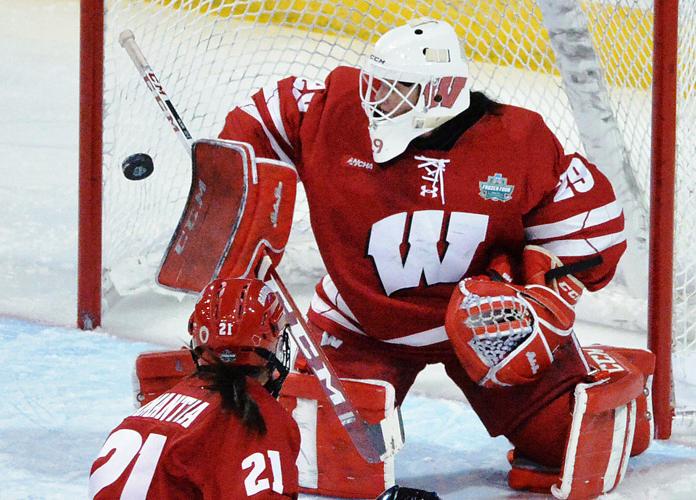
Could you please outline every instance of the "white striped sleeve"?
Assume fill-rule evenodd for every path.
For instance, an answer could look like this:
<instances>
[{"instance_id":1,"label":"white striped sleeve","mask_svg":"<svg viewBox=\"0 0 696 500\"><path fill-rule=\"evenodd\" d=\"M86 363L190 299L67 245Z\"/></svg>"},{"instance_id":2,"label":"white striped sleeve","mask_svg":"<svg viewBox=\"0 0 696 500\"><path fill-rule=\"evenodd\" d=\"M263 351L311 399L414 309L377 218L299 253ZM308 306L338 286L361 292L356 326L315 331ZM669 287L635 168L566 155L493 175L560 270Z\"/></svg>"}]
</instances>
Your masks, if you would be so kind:
<instances>
[{"instance_id":1,"label":"white striped sleeve","mask_svg":"<svg viewBox=\"0 0 696 500\"><path fill-rule=\"evenodd\" d=\"M281 161L283 161L295 167L295 165L291 158L287 156L287 155L283 149L278 143L272 133L268 129L263 120L254 102L248 102L238 108L247 114L257 121L262 128L273 150Z\"/></svg>"},{"instance_id":2,"label":"white striped sleeve","mask_svg":"<svg viewBox=\"0 0 696 500\"><path fill-rule=\"evenodd\" d=\"M622 216L623 211L618 202L614 201L603 206L572 216L561 221L532 226L525 228L525 234L528 240L535 240L555 238L566 236L588 228L597 226L618 218Z\"/></svg>"},{"instance_id":3,"label":"white striped sleeve","mask_svg":"<svg viewBox=\"0 0 696 500\"><path fill-rule=\"evenodd\" d=\"M574 239L556 240L540 244L544 248L559 257L579 257L593 255L626 241L624 231L619 232L608 235L582 239Z\"/></svg>"},{"instance_id":4,"label":"white striped sleeve","mask_svg":"<svg viewBox=\"0 0 696 500\"><path fill-rule=\"evenodd\" d=\"M277 85L273 86L268 86L263 88L263 92L266 99L266 105L273 124L287 146L289 150L294 149L292 144L285 129L282 117L280 102L279 90Z\"/></svg>"}]
</instances>

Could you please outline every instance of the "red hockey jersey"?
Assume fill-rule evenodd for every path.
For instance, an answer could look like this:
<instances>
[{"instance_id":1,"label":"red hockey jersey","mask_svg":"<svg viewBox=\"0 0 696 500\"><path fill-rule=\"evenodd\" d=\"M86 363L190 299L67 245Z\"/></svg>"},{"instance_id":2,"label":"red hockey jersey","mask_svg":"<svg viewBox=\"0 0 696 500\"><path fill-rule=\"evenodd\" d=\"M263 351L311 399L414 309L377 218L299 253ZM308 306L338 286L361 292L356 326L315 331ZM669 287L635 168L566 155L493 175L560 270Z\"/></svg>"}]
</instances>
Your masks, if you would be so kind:
<instances>
[{"instance_id":1,"label":"red hockey jersey","mask_svg":"<svg viewBox=\"0 0 696 500\"><path fill-rule=\"evenodd\" d=\"M412 144L398 158L381 165L373 161L367 118L362 110L358 90L359 71L342 66L330 73L324 84L292 77L257 92L248 103L230 111L220 138L250 142L259 156L282 159L295 166L307 194L311 223L328 275L317 288L309 317L323 329L345 329L393 343L415 346L433 345L446 340L444 314L454 285L462 278L483 273L494 251L518 255L526 244L542 245L568 264L601 255L602 264L577 275L591 291L601 288L610 280L625 246L623 212L605 175L578 154L568 155L537 113L504 104L494 113L488 113L462 134L450 150L418 149Z\"/></svg>"},{"instance_id":2,"label":"red hockey jersey","mask_svg":"<svg viewBox=\"0 0 696 500\"><path fill-rule=\"evenodd\" d=\"M220 408L220 394L203 389L201 379L193 376L183 381L124 420L109 436L92 466L89 484L90 497L101 500L122 498L173 499L244 499L298 498L298 475L295 463L299 452L300 436L294 420L260 384L250 381L247 386L250 395L257 403L267 425L267 433L262 436L248 433L235 415Z\"/></svg>"}]
</instances>

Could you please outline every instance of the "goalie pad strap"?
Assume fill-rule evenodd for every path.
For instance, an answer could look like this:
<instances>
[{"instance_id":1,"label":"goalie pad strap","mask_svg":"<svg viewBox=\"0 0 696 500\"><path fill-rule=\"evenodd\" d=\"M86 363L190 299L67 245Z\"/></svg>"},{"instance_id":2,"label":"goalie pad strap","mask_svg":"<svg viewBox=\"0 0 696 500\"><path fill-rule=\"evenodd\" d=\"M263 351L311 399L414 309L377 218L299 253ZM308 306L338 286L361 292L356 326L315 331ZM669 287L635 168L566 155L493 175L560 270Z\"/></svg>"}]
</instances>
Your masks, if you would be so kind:
<instances>
[{"instance_id":1,"label":"goalie pad strap","mask_svg":"<svg viewBox=\"0 0 696 500\"><path fill-rule=\"evenodd\" d=\"M573 263L563 265L549 270L545 275L546 281L551 281L570 275L582 272L602 264L603 260L602 256L598 254L591 258Z\"/></svg>"},{"instance_id":2,"label":"goalie pad strap","mask_svg":"<svg viewBox=\"0 0 696 500\"><path fill-rule=\"evenodd\" d=\"M565 264L556 256L543 247L532 245L526 245L523 251L522 260L522 282L527 285L532 284L544 285L554 290L569 306L574 306L582 295L585 285L572 274L579 273L602 263L602 258L598 255L582 261Z\"/></svg>"},{"instance_id":3,"label":"goalie pad strap","mask_svg":"<svg viewBox=\"0 0 696 500\"><path fill-rule=\"evenodd\" d=\"M518 456L515 449L508 451L507 458L511 466L507 479L510 487L516 490L522 490L545 494L549 493L552 487L558 479L559 475L559 468L545 467L523 457Z\"/></svg>"}]
</instances>

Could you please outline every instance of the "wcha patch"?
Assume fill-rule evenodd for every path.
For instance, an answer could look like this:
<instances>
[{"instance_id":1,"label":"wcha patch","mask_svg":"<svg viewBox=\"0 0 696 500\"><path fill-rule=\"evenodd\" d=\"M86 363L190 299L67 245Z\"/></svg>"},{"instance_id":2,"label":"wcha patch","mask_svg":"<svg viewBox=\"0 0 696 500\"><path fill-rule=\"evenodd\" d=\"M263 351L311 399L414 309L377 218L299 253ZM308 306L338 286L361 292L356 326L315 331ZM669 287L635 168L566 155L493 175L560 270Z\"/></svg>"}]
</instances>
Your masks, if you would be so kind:
<instances>
[{"instance_id":1,"label":"wcha patch","mask_svg":"<svg viewBox=\"0 0 696 500\"><path fill-rule=\"evenodd\" d=\"M487 200L506 202L511 200L515 185L507 185L507 178L503 177L501 173L496 173L492 176L488 176L487 181L479 181L480 195L481 197Z\"/></svg>"}]
</instances>

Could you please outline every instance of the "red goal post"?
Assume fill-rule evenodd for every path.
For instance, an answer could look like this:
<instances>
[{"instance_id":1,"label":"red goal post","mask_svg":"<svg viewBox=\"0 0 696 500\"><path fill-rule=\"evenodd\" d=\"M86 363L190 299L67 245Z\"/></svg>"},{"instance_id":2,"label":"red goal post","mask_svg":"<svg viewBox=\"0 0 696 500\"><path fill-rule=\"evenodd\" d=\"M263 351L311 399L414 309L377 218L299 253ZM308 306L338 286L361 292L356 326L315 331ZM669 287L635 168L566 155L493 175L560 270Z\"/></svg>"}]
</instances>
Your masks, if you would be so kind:
<instances>
[{"instance_id":1,"label":"red goal post","mask_svg":"<svg viewBox=\"0 0 696 500\"><path fill-rule=\"evenodd\" d=\"M676 162L678 29L678 0L658 1L655 5L652 104L650 219L649 243L648 346L656 355L656 367L653 383L653 405L655 416L655 436L660 439L668 439L672 432L672 421L675 411L672 365L672 320L674 284L673 275Z\"/></svg>"},{"instance_id":2,"label":"red goal post","mask_svg":"<svg viewBox=\"0 0 696 500\"><path fill-rule=\"evenodd\" d=\"M83 329L99 327L110 302L125 294L152 287L159 261L185 202L189 179L188 162L118 43L119 31L131 28L195 137L214 137L221 128L225 112L255 89L289 73L320 80L339 63L357 64L379 34L412 18L427 16L446 19L455 25L471 64L474 88L502 101L525 106L540 112L568 150L582 151L611 177L628 217L627 235L631 249L613 285L584 307L592 318L649 332L647 343L658 356L653 398L658 437L669 437L674 410L672 369L673 345L678 353L696 351L696 292L690 273L696 273L696 248L696 219L689 223L689 200L696 164L686 151L696 143L696 134L681 125L696 118L693 110L696 81L694 66L696 7L684 0L604 0L405 0L273 0L262 2L246 0L81 0L79 251L77 324ZM125 181L120 171L120 161L135 152L148 152L155 160L155 174L140 182ZM322 270L316 266L307 270L305 246L293 258L292 237L283 262L311 280ZM297 218L299 241L310 249L312 239L305 213ZM675 213L680 230L674 232Z\"/></svg>"}]
</instances>

